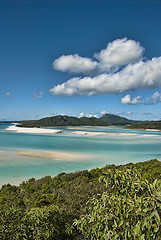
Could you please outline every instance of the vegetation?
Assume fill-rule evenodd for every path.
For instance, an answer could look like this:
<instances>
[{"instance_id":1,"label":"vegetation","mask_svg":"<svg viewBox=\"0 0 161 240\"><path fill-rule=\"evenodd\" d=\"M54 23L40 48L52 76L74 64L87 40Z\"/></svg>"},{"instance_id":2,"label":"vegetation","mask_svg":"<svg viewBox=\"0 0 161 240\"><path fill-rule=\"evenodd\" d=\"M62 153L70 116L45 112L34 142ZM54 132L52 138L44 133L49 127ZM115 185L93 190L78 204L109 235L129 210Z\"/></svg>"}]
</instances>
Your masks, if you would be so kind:
<instances>
[{"instance_id":1,"label":"vegetation","mask_svg":"<svg viewBox=\"0 0 161 240\"><path fill-rule=\"evenodd\" d=\"M160 218L161 210L161 182L156 179L151 185L148 180L144 181L141 180L141 177L136 169L130 169L126 168L121 171L117 169L109 170L103 180L106 185L109 189L103 193L99 199L94 197L88 204L88 208L86 208L86 215L81 216L79 220L75 221L75 224L80 230L84 235L85 239L103 239L101 240L110 239L143 239L159 239L161 235L161 222Z\"/></svg>"},{"instance_id":2,"label":"vegetation","mask_svg":"<svg viewBox=\"0 0 161 240\"><path fill-rule=\"evenodd\" d=\"M50 117L39 119L41 120L39 120L21 121L20 124L22 124L17 126L22 127L44 127L61 126L107 126L108 124L99 119L93 117L89 118L85 117L80 118L64 116L59 115L57 116Z\"/></svg>"},{"instance_id":3,"label":"vegetation","mask_svg":"<svg viewBox=\"0 0 161 240\"><path fill-rule=\"evenodd\" d=\"M133 239L159 239L161 232L160 224L161 210L161 162L156 160L152 160L146 162L134 164L120 165L122 166L108 165L103 168L82 171L68 174L62 173L52 179L50 176L37 180L33 178L17 186L3 185L0 191L0 239L8 240L13 239L32 239L36 240L51 239Z\"/></svg>"},{"instance_id":4,"label":"vegetation","mask_svg":"<svg viewBox=\"0 0 161 240\"><path fill-rule=\"evenodd\" d=\"M106 114L104 115L99 119L109 124L114 125L124 125L136 123L139 123L139 121L130 120L126 118L122 117L112 114Z\"/></svg>"},{"instance_id":5,"label":"vegetation","mask_svg":"<svg viewBox=\"0 0 161 240\"><path fill-rule=\"evenodd\" d=\"M144 121L144 122L136 124L133 124L129 126L129 128L136 129L144 129L142 130L147 129L156 129L161 130L161 121Z\"/></svg>"},{"instance_id":6,"label":"vegetation","mask_svg":"<svg viewBox=\"0 0 161 240\"><path fill-rule=\"evenodd\" d=\"M37 120L21 121L19 126L22 127L42 127L61 126L99 126L118 125L124 125L136 123L140 123L137 121L129 120L123 117L111 114L105 114L105 115L98 119L99 118L91 117L92 118L84 117L80 118L65 116L57 115L59 116L48 117Z\"/></svg>"}]
</instances>

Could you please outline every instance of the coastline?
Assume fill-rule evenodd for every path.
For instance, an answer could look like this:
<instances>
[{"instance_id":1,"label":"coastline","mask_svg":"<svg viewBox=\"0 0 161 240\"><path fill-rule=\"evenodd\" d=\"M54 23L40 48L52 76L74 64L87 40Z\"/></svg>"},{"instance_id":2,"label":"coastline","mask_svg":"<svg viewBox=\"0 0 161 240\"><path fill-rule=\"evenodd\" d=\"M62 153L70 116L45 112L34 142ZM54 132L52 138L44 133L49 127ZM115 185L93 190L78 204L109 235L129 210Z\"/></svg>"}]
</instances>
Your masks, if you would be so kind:
<instances>
[{"instance_id":1,"label":"coastline","mask_svg":"<svg viewBox=\"0 0 161 240\"><path fill-rule=\"evenodd\" d=\"M16 131L18 133L32 133L43 134L41 133L45 134L49 133L50 134L61 133L62 131L63 130L49 129L42 128L38 128L34 127L36 128L31 128L19 127L15 126L18 124L14 124L6 128L6 130L11 131Z\"/></svg>"},{"instance_id":2,"label":"coastline","mask_svg":"<svg viewBox=\"0 0 161 240\"><path fill-rule=\"evenodd\" d=\"M79 131L75 130L77 131L71 131L68 135L68 132L67 131L64 135L80 136L95 137L131 137L139 136L138 134L134 133L127 133L123 132L119 133L107 132L101 132L95 131L97 132L91 131ZM14 124L10 126L5 129L5 130L10 131L14 131L18 133L22 133L37 134L59 134L63 132L64 132L64 130L56 129L41 128L33 127L35 128L23 127L19 127L18 128L17 123L12 123ZM135 129L138 130L151 131L156 132L160 132L160 130L154 129ZM142 137L144 137L148 136L148 134L142 134ZM150 134L149 136L153 137L159 135L154 135ZM77 128L74 129L78 129L78 126Z\"/></svg>"}]
</instances>

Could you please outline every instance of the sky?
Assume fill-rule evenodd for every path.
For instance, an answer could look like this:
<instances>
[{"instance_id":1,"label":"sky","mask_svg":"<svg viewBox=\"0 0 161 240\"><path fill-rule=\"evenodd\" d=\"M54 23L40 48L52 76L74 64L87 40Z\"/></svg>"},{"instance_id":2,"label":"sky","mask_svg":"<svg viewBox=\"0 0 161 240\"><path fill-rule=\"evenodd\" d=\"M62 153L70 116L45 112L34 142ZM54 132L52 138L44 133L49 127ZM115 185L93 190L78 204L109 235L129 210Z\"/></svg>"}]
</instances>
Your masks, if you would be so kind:
<instances>
[{"instance_id":1,"label":"sky","mask_svg":"<svg viewBox=\"0 0 161 240\"><path fill-rule=\"evenodd\" d=\"M79 117L85 116L89 117L93 116L100 117L106 113L119 115L129 119L146 120L161 120L161 13L161 0L38 0L0 0L0 120L20 120L35 119L62 114Z\"/></svg>"}]
</instances>

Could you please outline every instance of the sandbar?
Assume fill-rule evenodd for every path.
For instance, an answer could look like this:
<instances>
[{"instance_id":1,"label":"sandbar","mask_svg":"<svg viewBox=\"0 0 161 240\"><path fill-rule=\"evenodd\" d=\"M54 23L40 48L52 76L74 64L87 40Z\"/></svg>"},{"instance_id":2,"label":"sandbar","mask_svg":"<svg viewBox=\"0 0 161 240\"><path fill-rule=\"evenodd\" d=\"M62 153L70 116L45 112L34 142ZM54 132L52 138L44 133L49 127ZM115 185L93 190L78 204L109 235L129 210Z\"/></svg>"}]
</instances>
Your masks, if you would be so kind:
<instances>
[{"instance_id":1,"label":"sandbar","mask_svg":"<svg viewBox=\"0 0 161 240\"><path fill-rule=\"evenodd\" d=\"M157 131L157 132L161 130L157 129L144 129L147 131L155 131L153 132Z\"/></svg>"},{"instance_id":2,"label":"sandbar","mask_svg":"<svg viewBox=\"0 0 161 240\"><path fill-rule=\"evenodd\" d=\"M50 158L56 160L66 160L70 161L74 160L78 160L81 159L79 160L90 158L92 154L84 154L78 153L64 152L50 151L34 150L25 150L23 151L17 151L16 153L21 156L31 157L38 158Z\"/></svg>"},{"instance_id":3,"label":"sandbar","mask_svg":"<svg viewBox=\"0 0 161 240\"><path fill-rule=\"evenodd\" d=\"M37 127L33 128L17 127L16 125L12 125L6 128L6 130L12 131L16 131L18 133L30 133L45 134L51 134L60 133L63 131L61 130L54 129L40 128L35 128Z\"/></svg>"},{"instance_id":4,"label":"sandbar","mask_svg":"<svg viewBox=\"0 0 161 240\"><path fill-rule=\"evenodd\" d=\"M114 137L121 136L135 136L138 134L130 133L114 133L100 132L94 132L80 131L75 131L71 133L79 135L94 136L116 136Z\"/></svg>"}]
</instances>

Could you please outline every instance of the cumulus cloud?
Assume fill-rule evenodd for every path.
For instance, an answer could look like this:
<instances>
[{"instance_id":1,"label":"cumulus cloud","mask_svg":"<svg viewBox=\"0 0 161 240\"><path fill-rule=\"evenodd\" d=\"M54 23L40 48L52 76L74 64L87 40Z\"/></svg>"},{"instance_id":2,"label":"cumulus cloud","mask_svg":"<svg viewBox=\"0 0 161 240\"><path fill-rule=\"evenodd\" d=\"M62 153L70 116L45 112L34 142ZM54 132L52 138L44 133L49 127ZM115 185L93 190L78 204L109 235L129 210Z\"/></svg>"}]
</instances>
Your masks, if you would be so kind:
<instances>
[{"instance_id":1,"label":"cumulus cloud","mask_svg":"<svg viewBox=\"0 0 161 240\"><path fill-rule=\"evenodd\" d=\"M52 63L53 68L60 71L74 73L90 74L96 72L112 72L116 71L121 67L127 65L125 64L133 63L137 62L142 56L144 51L144 49L140 44L140 43L133 40L129 40L126 38L122 38L124 39L118 39L114 41L109 43L106 48L97 53L94 54L94 58L98 61L96 61L93 59L88 58L79 56L78 54L70 55L63 55L61 56Z\"/></svg>"},{"instance_id":2,"label":"cumulus cloud","mask_svg":"<svg viewBox=\"0 0 161 240\"><path fill-rule=\"evenodd\" d=\"M83 76L80 76L72 78L61 84L55 86L49 91L54 95L70 96L75 95L88 95L99 94L118 93L125 92L130 90L145 89L150 89L155 88L161 86L161 57L152 58L151 60L146 60L142 58L144 50L140 43L133 40L129 40L126 38L118 39L108 44L107 48L94 55L97 60L97 62L92 59L88 58L83 58L76 54L72 55L62 56L53 62L53 67L58 70L64 71L68 71L72 73L82 73L87 75ZM88 74L94 72L96 73L93 76ZM136 103L140 99L135 99Z\"/></svg>"},{"instance_id":3,"label":"cumulus cloud","mask_svg":"<svg viewBox=\"0 0 161 240\"><path fill-rule=\"evenodd\" d=\"M161 95L158 91L156 92L152 95L153 96L147 98L144 100L143 101L141 96L134 97L136 98L131 99L131 96L129 95L124 96L121 100L122 105L123 104L134 105L140 104L149 105L157 104L155 103L161 102Z\"/></svg>"},{"instance_id":4,"label":"cumulus cloud","mask_svg":"<svg viewBox=\"0 0 161 240\"><path fill-rule=\"evenodd\" d=\"M134 63L138 61L142 56L144 51L144 49L141 45L140 47L140 43L133 40L129 40L126 38L122 38L124 39L118 39L114 41L109 43L106 48L99 53L93 55L99 62L99 67L103 72L105 71L118 70L119 67L126 65L130 63Z\"/></svg>"},{"instance_id":5,"label":"cumulus cloud","mask_svg":"<svg viewBox=\"0 0 161 240\"><path fill-rule=\"evenodd\" d=\"M100 115L104 115L110 113L105 110L103 111L102 112L101 110Z\"/></svg>"},{"instance_id":6,"label":"cumulus cloud","mask_svg":"<svg viewBox=\"0 0 161 240\"><path fill-rule=\"evenodd\" d=\"M55 70L63 71L64 72L69 71L71 73L79 73L88 74L94 71L96 68L98 64L97 62L92 60L89 58L81 57L77 54L73 55L64 55L55 60L52 65Z\"/></svg>"},{"instance_id":7,"label":"cumulus cloud","mask_svg":"<svg viewBox=\"0 0 161 240\"><path fill-rule=\"evenodd\" d=\"M43 92L41 91L37 93L33 93L33 97L36 98L42 98L43 96Z\"/></svg>"},{"instance_id":8,"label":"cumulus cloud","mask_svg":"<svg viewBox=\"0 0 161 240\"><path fill-rule=\"evenodd\" d=\"M85 115L85 116L89 118L93 117L98 118L100 117L100 113L94 113L92 112Z\"/></svg>"},{"instance_id":9,"label":"cumulus cloud","mask_svg":"<svg viewBox=\"0 0 161 240\"><path fill-rule=\"evenodd\" d=\"M132 99L131 100L131 96L129 95L127 95L121 99L121 102L122 104L135 105L143 103L142 98L141 96L138 96Z\"/></svg>"},{"instance_id":10,"label":"cumulus cloud","mask_svg":"<svg viewBox=\"0 0 161 240\"><path fill-rule=\"evenodd\" d=\"M97 112L91 112L86 114L83 112L78 115L79 119L81 117L86 117L91 118L92 117L99 118L105 114L108 113L110 112L108 112L104 110L105 111Z\"/></svg>"},{"instance_id":11,"label":"cumulus cloud","mask_svg":"<svg viewBox=\"0 0 161 240\"><path fill-rule=\"evenodd\" d=\"M145 62L141 61L137 63L127 65L125 68L118 72L113 74L108 74L104 73L93 77L82 77L84 78L79 77L73 78L62 84L59 84L49 91L54 95L64 95L68 96L77 95L85 95L100 94L115 93L119 93L124 92L129 90L146 89L155 88L161 85L161 57L157 57L159 58L154 58Z\"/></svg>"}]
</instances>

